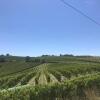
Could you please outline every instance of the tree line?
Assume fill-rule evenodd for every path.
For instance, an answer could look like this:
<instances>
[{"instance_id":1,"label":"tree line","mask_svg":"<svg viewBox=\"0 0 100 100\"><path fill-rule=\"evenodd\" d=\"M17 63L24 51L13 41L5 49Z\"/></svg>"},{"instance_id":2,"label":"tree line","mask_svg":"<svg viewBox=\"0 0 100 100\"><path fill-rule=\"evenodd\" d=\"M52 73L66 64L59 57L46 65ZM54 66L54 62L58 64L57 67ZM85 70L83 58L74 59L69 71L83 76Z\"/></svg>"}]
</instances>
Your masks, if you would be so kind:
<instances>
[{"instance_id":1,"label":"tree line","mask_svg":"<svg viewBox=\"0 0 100 100\"><path fill-rule=\"evenodd\" d=\"M47 62L46 59L33 58L29 57L31 56L26 56L25 58L25 62L31 62L42 63L46 63Z\"/></svg>"}]
</instances>

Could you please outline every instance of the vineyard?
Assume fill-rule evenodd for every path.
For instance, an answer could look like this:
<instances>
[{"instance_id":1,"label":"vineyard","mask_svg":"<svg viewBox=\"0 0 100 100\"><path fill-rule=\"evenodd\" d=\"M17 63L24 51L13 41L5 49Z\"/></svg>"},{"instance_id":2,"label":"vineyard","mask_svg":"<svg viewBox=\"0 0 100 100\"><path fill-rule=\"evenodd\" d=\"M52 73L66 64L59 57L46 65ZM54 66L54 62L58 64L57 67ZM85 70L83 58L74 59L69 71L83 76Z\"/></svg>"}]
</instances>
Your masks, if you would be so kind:
<instances>
[{"instance_id":1,"label":"vineyard","mask_svg":"<svg viewBox=\"0 0 100 100\"><path fill-rule=\"evenodd\" d=\"M0 63L2 66L0 70L1 71L0 78L0 100L100 100L100 59L91 57L87 58L83 57L84 58L76 57L49 57L43 58L45 57L41 57L38 59L46 59L46 62L44 63L29 62L27 63L23 61L12 62L8 63ZM7 69L5 69L5 66L7 66Z\"/></svg>"}]
</instances>

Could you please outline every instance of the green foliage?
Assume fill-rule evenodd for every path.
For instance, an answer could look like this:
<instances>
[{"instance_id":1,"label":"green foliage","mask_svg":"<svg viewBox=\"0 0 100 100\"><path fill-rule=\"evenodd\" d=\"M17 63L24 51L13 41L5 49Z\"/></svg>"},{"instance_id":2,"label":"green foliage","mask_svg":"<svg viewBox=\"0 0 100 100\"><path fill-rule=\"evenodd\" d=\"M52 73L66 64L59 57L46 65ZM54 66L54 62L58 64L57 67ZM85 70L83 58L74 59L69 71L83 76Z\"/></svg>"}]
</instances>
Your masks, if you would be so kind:
<instances>
[{"instance_id":1,"label":"green foliage","mask_svg":"<svg viewBox=\"0 0 100 100\"><path fill-rule=\"evenodd\" d=\"M8 76L9 75L18 74L26 70L27 72L30 68L31 69L39 65L40 63L31 62L19 61L15 61L11 62L8 62L0 63L0 66L3 66L1 67L0 68L0 77Z\"/></svg>"},{"instance_id":2,"label":"green foliage","mask_svg":"<svg viewBox=\"0 0 100 100\"><path fill-rule=\"evenodd\" d=\"M6 62L6 60L4 55L1 55L0 58L0 62Z\"/></svg>"},{"instance_id":3,"label":"green foliage","mask_svg":"<svg viewBox=\"0 0 100 100\"><path fill-rule=\"evenodd\" d=\"M100 91L100 59L95 58L91 57L79 57L64 55L66 56L59 56L61 57L53 56L45 56L32 58L27 57L27 60L26 58L15 58L18 59L14 61L15 57L13 60L11 57L6 58L8 62L4 62L0 63L0 90L0 100L86 100L87 96L85 92L85 91L89 90L93 90L96 94L95 89L98 89L99 93ZM7 59L12 59L11 60L11 61Z\"/></svg>"},{"instance_id":4,"label":"green foliage","mask_svg":"<svg viewBox=\"0 0 100 100\"><path fill-rule=\"evenodd\" d=\"M77 78L69 81L64 82L66 83L57 84L42 86L25 86L17 88L18 87L6 90L2 90L0 93L0 98L3 98L0 100L19 100L17 99L24 100L54 100L59 99L64 100L69 99L67 100L72 100L73 97L74 99L74 100L80 100L81 97L82 99L82 96L86 96L84 92L87 88L92 88L94 85L100 89L100 72L99 74L95 74L82 77ZM79 97L79 99L75 99L76 98ZM78 92L81 91L81 93Z\"/></svg>"},{"instance_id":5,"label":"green foliage","mask_svg":"<svg viewBox=\"0 0 100 100\"><path fill-rule=\"evenodd\" d=\"M31 59L28 55L25 59L26 62L30 62L31 60Z\"/></svg>"}]
</instances>

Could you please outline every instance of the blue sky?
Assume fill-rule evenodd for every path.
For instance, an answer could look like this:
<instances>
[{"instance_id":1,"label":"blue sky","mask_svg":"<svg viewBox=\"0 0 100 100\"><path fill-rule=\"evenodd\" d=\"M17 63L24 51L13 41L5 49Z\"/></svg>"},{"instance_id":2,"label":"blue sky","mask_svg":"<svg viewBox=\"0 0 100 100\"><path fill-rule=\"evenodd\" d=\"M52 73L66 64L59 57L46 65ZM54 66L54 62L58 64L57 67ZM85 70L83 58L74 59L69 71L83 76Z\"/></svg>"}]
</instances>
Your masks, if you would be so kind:
<instances>
[{"instance_id":1,"label":"blue sky","mask_svg":"<svg viewBox=\"0 0 100 100\"><path fill-rule=\"evenodd\" d=\"M0 54L11 53L9 54L15 55L28 56L26 55L32 56L36 56L44 54L58 54L62 53L62 54L66 53L78 55L100 55L100 27L76 12L72 9L68 7L66 8L63 3L59 0L0 0ZM100 23L100 0L65 0L85 13L89 16L96 20L96 21Z\"/></svg>"}]
</instances>

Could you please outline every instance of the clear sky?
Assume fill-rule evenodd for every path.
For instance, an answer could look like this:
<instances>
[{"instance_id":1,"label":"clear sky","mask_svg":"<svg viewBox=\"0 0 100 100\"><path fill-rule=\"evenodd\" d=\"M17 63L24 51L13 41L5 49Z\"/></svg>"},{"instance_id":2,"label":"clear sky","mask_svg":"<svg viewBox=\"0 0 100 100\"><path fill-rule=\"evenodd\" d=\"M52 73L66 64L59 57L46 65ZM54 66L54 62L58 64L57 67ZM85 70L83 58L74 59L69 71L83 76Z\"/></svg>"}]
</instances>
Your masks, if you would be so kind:
<instances>
[{"instance_id":1,"label":"clear sky","mask_svg":"<svg viewBox=\"0 0 100 100\"><path fill-rule=\"evenodd\" d=\"M68 7L66 8L63 3L59 0L0 0L0 54L1 54L9 53L15 55L28 56L26 55L32 56L36 56L44 54L58 54L62 53L62 54L66 53L78 55L100 55L100 27L76 12L72 9ZM100 0L65 0L85 13L89 16L96 20L96 21L100 23Z\"/></svg>"}]
</instances>

